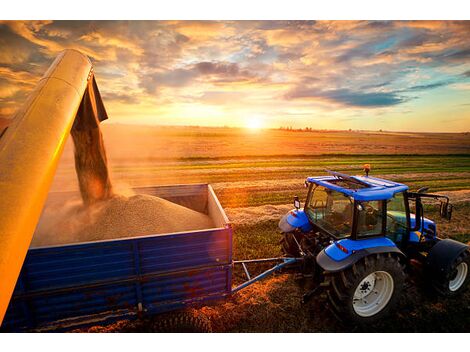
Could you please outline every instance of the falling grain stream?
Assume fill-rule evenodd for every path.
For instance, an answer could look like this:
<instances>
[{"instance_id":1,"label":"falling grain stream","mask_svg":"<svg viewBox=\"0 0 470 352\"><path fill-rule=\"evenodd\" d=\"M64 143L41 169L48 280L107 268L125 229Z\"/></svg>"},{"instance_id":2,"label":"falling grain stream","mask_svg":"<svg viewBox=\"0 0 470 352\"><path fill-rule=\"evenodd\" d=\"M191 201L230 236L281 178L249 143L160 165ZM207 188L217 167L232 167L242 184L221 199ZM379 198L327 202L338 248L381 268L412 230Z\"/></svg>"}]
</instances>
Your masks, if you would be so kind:
<instances>
[{"instance_id":1,"label":"falling grain stream","mask_svg":"<svg viewBox=\"0 0 470 352\"><path fill-rule=\"evenodd\" d=\"M141 236L145 235L211 228L213 224L210 216L160 198L147 195L137 195L125 196L114 192L110 178L103 136L100 127L100 122L108 118L94 76L89 82L71 131L74 147L75 166L81 198L71 198L46 206L41 217L32 242L32 246L40 246L73 243L116 238Z\"/></svg>"}]
</instances>

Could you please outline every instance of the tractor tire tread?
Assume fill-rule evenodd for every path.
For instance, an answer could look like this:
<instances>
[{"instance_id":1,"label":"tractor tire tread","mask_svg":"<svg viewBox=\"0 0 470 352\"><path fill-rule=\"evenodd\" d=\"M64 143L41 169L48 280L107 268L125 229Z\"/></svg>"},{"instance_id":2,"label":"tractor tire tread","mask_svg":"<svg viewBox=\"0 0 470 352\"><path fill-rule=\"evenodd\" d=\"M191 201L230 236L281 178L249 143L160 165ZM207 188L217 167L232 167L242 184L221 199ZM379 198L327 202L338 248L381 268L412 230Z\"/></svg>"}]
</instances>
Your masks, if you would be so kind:
<instances>
[{"instance_id":1,"label":"tractor tire tread","mask_svg":"<svg viewBox=\"0 0 470 352\"><path fill-rule=\"evenodd\" d=\"M351 266L351 267L340 272L333 273L329 273L325 276L325 280L329 280L331 284L327 289L327 300L331 309L335 312L335 316L340 317L342 321L351 323L364 324L380 319L392 309L401 293L405 280L404 265L400 262L400 258L396 255L380 254L364 258ZM370 273L378 270L384 270L393 275L395 289L389 303L382 311L371 317L365 318L355 314L352 304L352 298L354 294L355 288L361 281L365 277Z\"/></svg>"},{"instance_id":2,"label":"tractor tire tread","mask_svg":"<svg viewBox=\"0 0 470 352\"><path fill-rule=\"evenodd\" d=\"M449 287L449 283L451 272L446 274L444 279L440 278L436 278L435 276L430 279L430 286L438 295L449 298L458 296L465 291L470 282L470 277L469 273L463 285L456 291L450 291ZM470 269L470 251L466 250L459 255L451 266L454 268L459 264L465 261Z\"/></svg>"}]
</instances>

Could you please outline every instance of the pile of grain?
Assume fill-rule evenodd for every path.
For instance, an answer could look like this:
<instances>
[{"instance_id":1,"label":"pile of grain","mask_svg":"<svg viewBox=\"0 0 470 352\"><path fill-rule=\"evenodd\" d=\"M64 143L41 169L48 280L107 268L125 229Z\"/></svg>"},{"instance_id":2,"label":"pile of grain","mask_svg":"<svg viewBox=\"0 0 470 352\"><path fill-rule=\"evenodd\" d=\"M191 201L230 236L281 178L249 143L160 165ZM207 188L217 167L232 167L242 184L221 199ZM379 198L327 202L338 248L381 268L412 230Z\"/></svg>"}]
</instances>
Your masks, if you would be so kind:
<instances>
[{"instance_id":1,"label":"pile of grain","mask_svg":"<svg viewBox=\"0 0 470 352\"><path fill-rule=\"evenodd\" d=\"M103 137L100 129L100 122L108 118L94 78L89 84L82 101L71 131L74 144L75 167L79 183L81 199L72 200L62 203L58 202L45 208L42 214L31 243L33 247L74 243L175 232L204 229L214 227L212 221L207 215L157 197L146 195L136 195L128 196L116 194L113 190L107 160Z\"/></svg>"},{"instance_id":2,"label":"pile of grain","mask_svg":"<svg viewBox=\"0 0 470 352\"><path fill-rule=\"evenodd\" d=\"M90 206L84 206L80 199L69 203L46 208L43 213L32 243L32 247L82 242L128 237L193 230L205 229L213 227L213 222L207 215L157 197L146 195L134 195L129 197L116 195L108 199Z\"/></svg>"}]
</instances>

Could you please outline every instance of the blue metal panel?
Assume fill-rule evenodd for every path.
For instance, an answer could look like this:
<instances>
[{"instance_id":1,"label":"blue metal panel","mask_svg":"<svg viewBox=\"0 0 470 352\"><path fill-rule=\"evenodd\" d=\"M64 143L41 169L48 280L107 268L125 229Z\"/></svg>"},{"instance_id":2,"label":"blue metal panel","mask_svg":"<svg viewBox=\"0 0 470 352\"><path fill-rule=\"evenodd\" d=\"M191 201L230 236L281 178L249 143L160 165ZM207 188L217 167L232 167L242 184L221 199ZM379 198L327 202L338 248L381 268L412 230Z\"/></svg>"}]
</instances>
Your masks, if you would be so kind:
<instances>
[{"instance_id":1,"label":"blue metal panel","mask_svg":"<svg viewBox=\"0 0 470 352\"><path fill-rule=\"evenodd\" d=\"M345 239L340 240L333 243L326 248L325 249L325 253L331 258L336 261L340 261L345 259L356 251L369 248L378 247L396 247L395 243L389 239L385 237L373 237L375 238L363 239L359 240ZM347 249L348 253L343 252L338 246L338 244Z\"/></svg>"},{"instance_id":2,"label":"blue metal panel","mask_svg":"<svg viewBox=\"0 0 470 352\"><path fill-rule=\"evenodd\" d=\"M434 233L434 238L438 237L437 236L437 231L435 222L427 218L423 217L422 219L422 223L418 230L418 233L420 234L425 231L423 230L428 230L432 233ZM410 214L410 222L411 228L414 228L416 221L415 214ZM416 234L414 235L418 237L416 241L419 241L419 235ZM414 241L413 238L415 237L410 237L410 241Z\"/></svg>"},{"instance_id":3,"label":"blue metal panel","mask_svg":"<svg viewBox=\"0 0 470 352\"><path fill-rule=\"evenodd\" d=\"M221 230L210 230L185 234L162 236L157 236L149 241L144 238L138 240L139 248L141 259L141 267L142 273L172 271L204 265L218 265L231 263L231 254L228 236L221 236Z\"/></svg>"},{"instance_id":4,"label":"blue metal panel","mask_svg":"<svg viewBox=\"0 0 470 352\"><path fill-rule=\"evenodd\" d=\"M125 308L136 310L136 299L135 290L132 284L114 284L92 289L80 289L76 291L55 295L34 297L30 300L37 324L41 325L50 322L71 317L91 315L103 312Z\"/></svg>"},{"instance_id":5,"label":"blue metal panel","mask_svg":"<svg viewBox=\"0 0 470 352\"><path fill-rule=\"evenodd\" d=\"M206 184L189 184L185 185L175 185L152 187L144 187L132 188L137 193L150 195L160 197L183 206L187 207L200 212L207 213L208 185Z\"/></svg>"},{"instance_id":6,"label":"blue metal panel","mask_svg":"<svg viewBox=\"0 0 470 352\"><path fill-rule=\"evenodd\" d=\"M92 283L112 279L119 279L132 277L134 273L133 264L132 241L108 241L102 242L36 249L31 249L28 254L24 264L25 278L28 284L28 291L47 290Z\"/></svg>"},{"instance_id":7,"label":"blue metal panel","mask_svg":"<svg viewBox=\"0 0 470 352\"><path fill-rule=\"evenodd\" d=\"M167 310L167 305L172 303L179 302L183 304L199 301L208 297L220 298L230 294L227 290L227 275L231 269L231 265L227 265L219 267L201 268L200 270L188 271L173 274L162 277L157 280L151 280L147 281L142 284L142 289L144 300L143 304L145 309L149 312L153 313L160 312Z\"/></svg>"},{"instance_id":8,"label":"blue metal panel","mask_svg":"<svg viewBox=\"0 0 470 352\"><path fill-rule=\"evenodd\" d=\"M295 228L301 228L301 230L307 232L311 230L312 229L312 225L311 225L309 220L303 209L294 209L296 210L291 210L287 215L287 219L286 219L288 223L289 224Z\"/></svg>"},{"instance_id":9,"label":"blue metal panel","mask_svg":"<svg viewBox=\"0 0 470 352\"><path fill-rule=\"evenodd\" d=\"M23 302L14 302L16 303L11 302L8 310L4 318L4 322L1 328L5 328L8 331L10 328L27 327L30 321L27 316L27 314L22 308Z\"/></svg>"}]
</instances>

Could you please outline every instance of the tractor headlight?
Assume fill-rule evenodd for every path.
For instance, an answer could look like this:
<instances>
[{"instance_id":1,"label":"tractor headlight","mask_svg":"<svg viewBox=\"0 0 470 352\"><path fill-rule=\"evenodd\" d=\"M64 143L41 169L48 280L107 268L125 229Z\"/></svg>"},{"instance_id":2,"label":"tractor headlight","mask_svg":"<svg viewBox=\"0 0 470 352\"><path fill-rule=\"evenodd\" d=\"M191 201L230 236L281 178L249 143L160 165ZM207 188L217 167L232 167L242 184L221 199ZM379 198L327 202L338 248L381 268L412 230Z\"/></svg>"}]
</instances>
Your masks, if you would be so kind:
<instances>
[{"instance_id":1,"label":"tractor headlight","mask_svg":"<svg viewBox=\"0 0 470 352\"><path fill-rule=\"evenodd\" d=\"M288 223L287 219L289 215L289 213L288 213L282 217L279 222L278 226L282 233L287 233L291 232L295 230L295 227L294 227Z\"/></svg>"}]
</instances>

